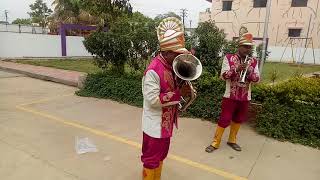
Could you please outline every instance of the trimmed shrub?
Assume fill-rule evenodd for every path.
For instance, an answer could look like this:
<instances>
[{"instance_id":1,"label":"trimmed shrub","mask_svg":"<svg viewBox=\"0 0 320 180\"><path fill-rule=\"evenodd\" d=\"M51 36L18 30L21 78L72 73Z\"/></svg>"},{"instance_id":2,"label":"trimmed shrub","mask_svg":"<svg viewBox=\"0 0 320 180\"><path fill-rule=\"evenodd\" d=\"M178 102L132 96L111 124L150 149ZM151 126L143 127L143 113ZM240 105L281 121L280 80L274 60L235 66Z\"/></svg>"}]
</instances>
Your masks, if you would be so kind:
<instances>
[{"instance_id":1,"label":"trimmed shrub","mask_svg":"<svg viewBox=\"0 0 320 180\"><path fill-rule=\"evenodd\" d=\"M93 74L89 74L84 85L84 88L79 91L77 91L77 95L81 96L102 98L111 99L120 102L140 107L142 107L143 101L142 93L141 88L141 79L135 76L123 75L122 76L118 75L110 74L105 72L103 73Z\"/></svg>"},{"instance_id":2,"label":"trimmed shrub","mask_svg":"<svg viewBox=\"0 0 320 180\"><path fill-rule=\"evenodd\" d=\"M315 147L320 147L320 109L319 105L320 93L320 81L316 79L304 78L296 78L289 81L272 86L263 84L253 87L253 101L257 103L262 104L262 108L257 115L255 124L258 132L263 134L283 141L285 140ZM136 106L142 107L143 100L141 88L141 75L117 75L108 73L90 74L85 83L85 88L76 93L81 96L91 96L101 98L106 98ZM191 105L183 116L200 118L209 120L214 122L218 119L221 110L220 106L225 87L225 82L205 71L198 80L194 82L194 86L197 90L198 96L195 102Z\"/></svg>"},{"instance_id":3,"label":"trimmed shrub","mask_svg":"<svg viewBox=\"0 0 320 180\"><path fill-rule=\"evenodd\" d=\"M261 85L256 87L254 90L254 100L261 103L263 107L261 111L257 116L256 124L258 132L271 137L281 140L287 140L295 143L299 143L320 148L320 80L312 78L295 78L285 82L283 82L274 86Z\"/></svg>"}]
</instances>

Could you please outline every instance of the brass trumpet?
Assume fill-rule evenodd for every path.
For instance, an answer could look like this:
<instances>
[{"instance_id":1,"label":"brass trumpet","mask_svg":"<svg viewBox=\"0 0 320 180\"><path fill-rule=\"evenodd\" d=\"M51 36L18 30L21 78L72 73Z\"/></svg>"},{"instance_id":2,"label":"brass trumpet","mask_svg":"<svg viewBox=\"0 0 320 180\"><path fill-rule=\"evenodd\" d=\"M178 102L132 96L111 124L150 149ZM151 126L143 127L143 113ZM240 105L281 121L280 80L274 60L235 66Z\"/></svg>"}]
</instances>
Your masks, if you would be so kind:
<instances>
[{"instance_id":1,"label":"brass trumpet","mask_svg":"<svg viewBox=\"0 0 320 180\"><path fill-rule=\"evenodd\" d=\"M183 82L185 85L189 86L189 87L191 91L189 95L185 97L181 96L181 101L179 104L179 110L181 111L185 111L192 103L196 98L197 94L196 90L193 87L191 81L196 79L199 78L202 73L202 65L199 59L197 59L194 55L190 54L181 54L174 59L173 64L173 70L177 77L181 79L181 82L179 82L179 88Z\"/></svg>"},{"instance_id":2,"label":"brass trumpet","mask_svg":"<svg viewBox=\"0 0 320 180\"><path fill-rule=\"evenodd\" d=\"M245 59L244 64L246 64L246 66L245 70L242 70L240 74L240 79L239 83L244 84L245 84L246 77L247 75L247 70L248 72L249 65L251 58L247 55Z\"/></svg>"}]
</instances>

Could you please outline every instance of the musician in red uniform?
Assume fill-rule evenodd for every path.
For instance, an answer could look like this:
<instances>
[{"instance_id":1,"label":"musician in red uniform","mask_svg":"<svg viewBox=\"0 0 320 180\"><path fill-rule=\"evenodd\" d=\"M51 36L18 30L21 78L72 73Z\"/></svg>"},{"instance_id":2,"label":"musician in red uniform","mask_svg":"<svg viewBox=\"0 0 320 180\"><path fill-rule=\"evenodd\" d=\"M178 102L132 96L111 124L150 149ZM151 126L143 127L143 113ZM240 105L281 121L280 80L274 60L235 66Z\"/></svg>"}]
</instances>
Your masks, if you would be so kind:
<instances>
[{"instance_id":1,"label":"musician in red uniform","mask_svg":"<svg viewBox=\"0 0 320 180\"><path fill-rule=\"evenodd\" d=\"M241 151L241 147L237 143L237 136L241 123L247 120L248 110L249 105L251 98L251 84L258 82L260 78L259 76L258 63L257 59L248 56L252 52L253 42L253 37L251 33L246 32L241 35L239 43L238 52L235 54L227 54L223 61L221 73L221 78L226 81L226 88L225 93L223 97L221 108L221 112L220 117L212 143L206 148L206 152L210 153L219 148L221 140L223 134L225 129L231 124L229 138L227 144L233 149L237 151ZM245 78L245 82L241 82L240 74L247 70Z\"/></svg>"}]
</instances>

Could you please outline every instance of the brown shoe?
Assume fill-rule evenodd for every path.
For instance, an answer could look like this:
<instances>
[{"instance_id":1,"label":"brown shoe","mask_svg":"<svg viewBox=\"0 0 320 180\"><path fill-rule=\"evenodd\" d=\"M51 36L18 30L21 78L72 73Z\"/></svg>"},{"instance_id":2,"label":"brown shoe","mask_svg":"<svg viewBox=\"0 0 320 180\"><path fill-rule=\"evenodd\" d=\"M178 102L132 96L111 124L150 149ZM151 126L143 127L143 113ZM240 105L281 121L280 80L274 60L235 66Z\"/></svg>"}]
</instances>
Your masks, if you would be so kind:
<instances>
[{"instance_id":1,"label":"brown shoe","mask_svg":"<svg viewBox=\"0 0 320 180\"><path fill-rule=\"evenodd\" d=\"M236 143L232 143L228 142L227 144L233 149L236 151L242 151L241 147L237 144Z\"/></svg>"},{"instance_id":2,"label":"brown shoe","mask_svg":"<svg viewBox=\"0 0 320 180\"><path fill-rule=\"evenodd\" d=\"M214 151L218 149L218 148L213 147L215 146L209 145L210 146L206 147L205 151L208 153L212 153Z\"/></svg>"}]
</instances>

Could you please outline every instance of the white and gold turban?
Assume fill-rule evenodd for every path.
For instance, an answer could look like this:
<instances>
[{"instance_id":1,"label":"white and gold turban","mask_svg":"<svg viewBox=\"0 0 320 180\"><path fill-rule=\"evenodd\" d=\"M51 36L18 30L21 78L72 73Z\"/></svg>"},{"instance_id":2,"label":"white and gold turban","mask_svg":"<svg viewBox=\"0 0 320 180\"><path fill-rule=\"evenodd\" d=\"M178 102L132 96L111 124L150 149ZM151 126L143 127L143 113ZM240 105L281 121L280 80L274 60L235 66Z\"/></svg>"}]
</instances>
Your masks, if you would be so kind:
<instances>
[{"instance_id":1,"label":"white and gold turban","mask_svg":"<svg viewBox=\"0 0 320 180\"><path fill-rule=\"evenodd\" d=\"M240 36L239 40L239 44L240 46L243 45L247 45L251 46L255 45L252 43L254 43L253 39L253 35L251 33L250 34L246 28L242 27L240 30L239 36Z\"/></svg>"},{"instance_id":2,"label":"white and gold turban","mask_svg":"<svg viewBox=\"0 0 320 180\"><path fill-rule=\"evenodd\" d=\"M189 51L185 48L185 44L184 29L182 22L177 18L173 17L170 17L163 19L160 23L157 29L157 34L160 45L160 50L163 51L171 51L181 53L189 53Z\"/></svg>"}]
</instances>

